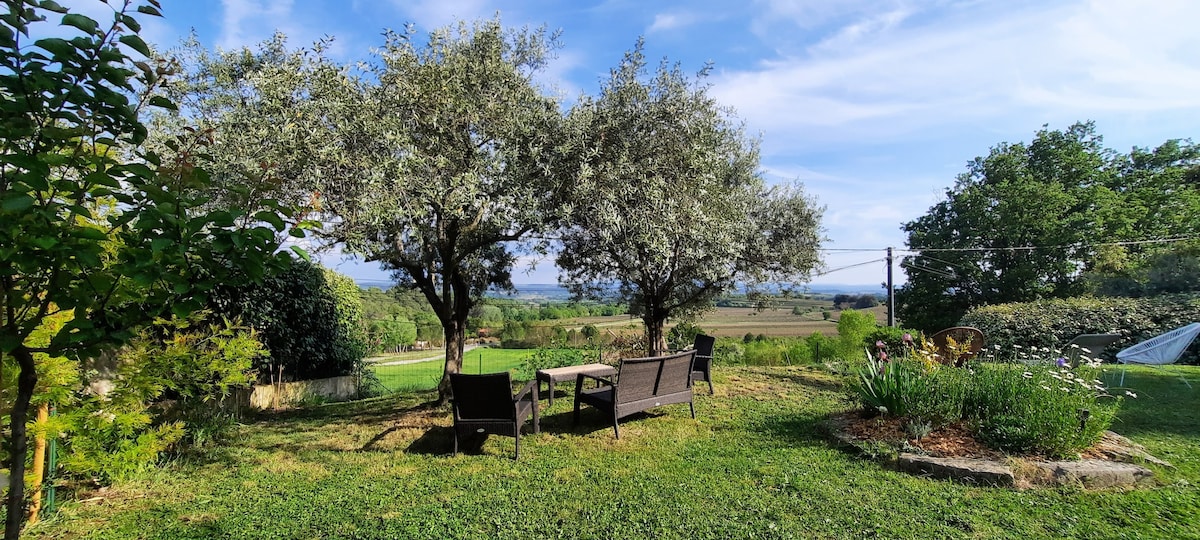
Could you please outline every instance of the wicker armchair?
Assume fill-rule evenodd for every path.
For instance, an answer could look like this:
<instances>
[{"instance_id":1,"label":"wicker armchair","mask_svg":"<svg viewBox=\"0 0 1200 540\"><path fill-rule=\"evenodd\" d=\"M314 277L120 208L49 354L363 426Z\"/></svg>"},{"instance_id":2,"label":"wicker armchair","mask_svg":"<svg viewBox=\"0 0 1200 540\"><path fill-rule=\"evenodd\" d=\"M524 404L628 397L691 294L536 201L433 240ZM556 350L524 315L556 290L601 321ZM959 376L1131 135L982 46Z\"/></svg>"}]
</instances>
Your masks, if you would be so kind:
<instances>
[{"instance_id":1,"label":"wicker armchair","mask_svg":"<svg viewBox=\"0 0 1200 540\"><path fill-rule=\"evenodd\" d=\"M708 385L710 389L710 395L714 394L711 374L713 359L713 351L715 343L715 337L701 334L696 336L692 347L696 351L692 366L692 378L693 384L701 380L705 381Z\"/></svg>"},{"instance_id":2,"label":"wicker armchair","mask_svg":"<svg viewBox=\"0 0 1200 540\"><path fill-rule=\"evenodd\" d=\"M1082 334L1077 336L1070 341L1063 347L1062 351L1072 367L1077 366L1081 356L1086 356L1094 359L1099 358L1105 348L1121 339L1121 334Z\"/></svg>"},{"instance_id":3,"label":"wicker armchair","mask_svg":"<svg viewBox=\"0 0 1200 540\"><path fill-rule=\"evenodd\" d=\"M534 433L540 433L538 410L538 391L536 381L529 381L515 396L512 392L512 382L508 372L492 374L473 375L465 374L450 374L454 423L454 456L458 453L460 438L473 433L487 433L515 437L514 461L519 458L520 427L532 415Z\"/></svg>"},{"instance_id":4,"label":"wicker armchair","mask_svg":"<svg viewBox=\"0 0 1200 540\"><path fill-rule=\"evenodd\" d=\"M938 350L939 362L950 365L961 366L968 360L978 355L984 345L984 335L981 330L973 327L952 327L940 331L934 334L929 338L936 346ZM950 344L950 340L954 341L957 351L953 350Z\"/></svg>"}]
</instances>

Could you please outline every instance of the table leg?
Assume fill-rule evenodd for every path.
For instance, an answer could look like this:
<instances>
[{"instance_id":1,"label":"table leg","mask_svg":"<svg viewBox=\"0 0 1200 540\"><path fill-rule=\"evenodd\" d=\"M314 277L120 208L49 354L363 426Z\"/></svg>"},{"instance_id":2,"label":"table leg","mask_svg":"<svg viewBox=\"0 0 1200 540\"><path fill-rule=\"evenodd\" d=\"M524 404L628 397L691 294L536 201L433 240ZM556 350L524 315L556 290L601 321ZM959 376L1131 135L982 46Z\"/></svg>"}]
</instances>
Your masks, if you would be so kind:
<instances>
[{"instance_id":1,"label":"table leg","mask_svg":"<svg viewBox=\"0 0 1200 540\"><path fill-rule=\"evenodd\" d=\"M549 406L553 406L555 393L554 388L554 379L552 378L547 381L548 386L549 402Z\"/></svg>"}]
</instances>

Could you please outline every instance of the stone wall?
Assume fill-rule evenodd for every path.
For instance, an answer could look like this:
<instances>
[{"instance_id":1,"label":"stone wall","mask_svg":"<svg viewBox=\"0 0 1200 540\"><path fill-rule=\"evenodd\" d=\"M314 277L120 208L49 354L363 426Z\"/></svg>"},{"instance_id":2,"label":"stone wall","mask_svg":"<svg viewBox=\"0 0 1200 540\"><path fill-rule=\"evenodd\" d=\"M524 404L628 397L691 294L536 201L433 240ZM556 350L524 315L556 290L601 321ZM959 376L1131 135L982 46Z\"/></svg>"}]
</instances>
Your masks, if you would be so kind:
<instances>
[{"instance_id":1,"label":"stone wall","mask_svg":"<svg viewBox=\"0 0 1200 540\"><path fill-rule=\"evenodd\" d=\"M281 383L272 385L255 385L249 394L248 403L251 408L262 409L290 408L307 401L319 400L330 401L344 401L357 397L357 384L354 376L343 376L331 378Z\"/></svg>"}]
</instances>

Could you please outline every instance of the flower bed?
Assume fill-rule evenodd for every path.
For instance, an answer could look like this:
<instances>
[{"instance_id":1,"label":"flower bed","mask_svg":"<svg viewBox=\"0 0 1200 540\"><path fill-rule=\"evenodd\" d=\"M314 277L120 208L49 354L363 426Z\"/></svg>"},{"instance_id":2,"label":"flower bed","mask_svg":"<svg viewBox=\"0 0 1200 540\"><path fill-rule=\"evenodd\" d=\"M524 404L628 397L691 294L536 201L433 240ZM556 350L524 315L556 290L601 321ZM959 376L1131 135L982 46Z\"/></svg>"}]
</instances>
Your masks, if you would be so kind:
<instances>
[{"instance_id":1,"label":"flower bed","mask_svg":"<svg viewBox=\"0 0 1200 540\"><path fill-rule=\"evenodd\" d=\"M1084 352L1071 355L1049 350L1017 351L1002 360L994 349L983 361L977 359L960 368L938 364L920 350L906 346L905 352L889 358L882 349L875 355L868 354L866 363L857 373L852 388L866 413L882 415L884 423L890 422L899 426L909 440L921 441L935 431L949 426L969 432L974 439L992 450L1012 455L1034 455L1055 458L1075 457L1097 442L1110 425L1125 395L1113 396L1098 377L1099 363ZM1068 357L1080 359L1075 368Z\"/></svg>"}]
</instances>

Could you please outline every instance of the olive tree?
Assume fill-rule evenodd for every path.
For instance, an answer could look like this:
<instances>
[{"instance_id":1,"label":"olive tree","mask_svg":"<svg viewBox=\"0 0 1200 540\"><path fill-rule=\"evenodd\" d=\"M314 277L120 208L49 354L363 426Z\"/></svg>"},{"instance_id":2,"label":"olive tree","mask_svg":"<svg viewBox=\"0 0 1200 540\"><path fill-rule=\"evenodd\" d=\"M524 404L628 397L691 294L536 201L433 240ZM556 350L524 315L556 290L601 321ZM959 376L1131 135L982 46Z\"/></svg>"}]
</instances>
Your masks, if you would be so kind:
<instances>
[{"instance_id":1,"label":"olive tree","mask_svg":"<svg viewBox=\"0 0 1200 540\"><path fill-rule=\"evenodd\" d=\"M542 31L505 31L497 19L433 31L421 46L414 35L389 33L368 82L361 82L360 101L355 104L351 123L339 127L338 135L355 159L322 187L322 201L337 218L331 233L349 249L392 270L399 283L417 289L424 295L442 325L445 342L445 372L439 387L439 400L449 397L449 374L460 371L468 318L473 307L490 287L511 288L510 273L515 261L514 245L553 225L567 162L561 112L556 101L542 93L532 80L556 40Z\"/></svg>"},{"instance_id":2,"label":"olive tree","mask_svg":"<svg viewBox=\"0 0 1200 540\"><path fill-rule=\"evenodd\" d=\"M449 395L448 374L460 371L468 316L487 289L511 287L510 274L519 249L534 247L530 237L554 224L569 147L558 103L539 90L533 79L557 41L543 30L505 30L497 19L433 30L424 40L413 30L387 33L374 61L341 67L323 56L323 42L309 49L289 51L281 34L261 45L256 53L248 50L210 53L189 42L181 55L190 77L177 94L183 113L214 133L218 143L210 154L213 170L236 179L245 170L259 168L270 172L270 181L256 186L289 202L306 203L313 217L325 223L319 233L324 241L391 269L399 285L419 290L441 324L446 346L446 364L438 398L444 401Z\"/></svg>"},{"instance_id":3,"label":"olive tree","mask_svg":"<svg viewBox=\"0 0 1200 540\"><path fill-rule=\"evenodd\" d=\"M148 96L170 71L166 65L137 59L151 56L147 45L136 35L140 29L135 13L158 17L158 0L111 2L113 19L105 25L46 0L6 1L7 10L0 19L0 226L0 354L9 355L19 366L16 398L10 417L10 473L5 538L18 538L22 522L29 403L38 381L34 354L78 358L130 339L141 325L168 313L185 314L203 305L213 284L261 273L277 259L274 232L259 223L280 223L280 207L247 205L236 211L200 212L208 177L180 152L171 160L140 148L148 132L137 115L144 106L171 107L169 99ZM64 33L52 29L51 14L72 37L38 37ZM51 328L47 341L30 340L31 334ZM191 141L176 141L174 148L196 150Z\"/></svg>"},{"instance_id":4,"label":"olive tree","mask_svg":"<svg viewBox=\"0 0 1200 540\"><path fill-rule=\"evenodd\" d=\"M649 355L666 349L663 327L668 318L691 315L711 307L716 297L741 283L772 281L800 282L819 264L817 249L821 240L820 218L823 211L797 187L767 187L759 174L758 141L747 138L731 113L708 96L706 86L685 77L678 68L664 61L649 79L640 41L613 72L597 98L584 98L570 111L569 121L586 136L575 179L573 213L561 236L562 249L556 261L564 273L561 280L578 296L602 297L614 290L640 314L646 328Z\"/></svg>"}]
</instances>

